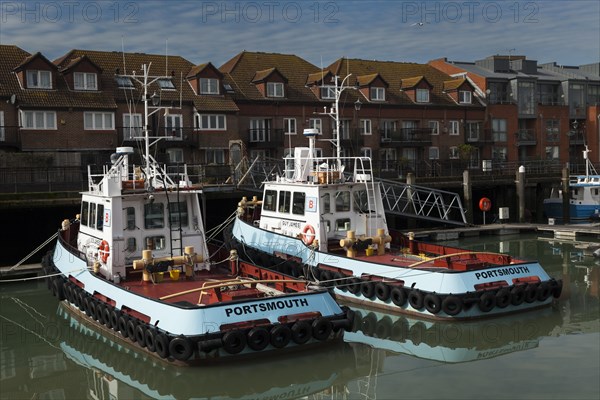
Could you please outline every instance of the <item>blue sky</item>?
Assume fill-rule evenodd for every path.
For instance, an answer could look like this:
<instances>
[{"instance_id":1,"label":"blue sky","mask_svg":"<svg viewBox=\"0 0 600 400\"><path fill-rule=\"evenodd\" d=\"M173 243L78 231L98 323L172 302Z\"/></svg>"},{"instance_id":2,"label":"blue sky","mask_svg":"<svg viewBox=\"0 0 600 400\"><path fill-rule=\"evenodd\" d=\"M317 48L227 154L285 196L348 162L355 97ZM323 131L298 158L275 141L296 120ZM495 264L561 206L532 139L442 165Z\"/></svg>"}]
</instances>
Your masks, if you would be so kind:
<instances>
[{"instance_id":1,"label":"blue sky","mask_svg":"<svg viewBox=\"0 0 600 400\"><path fill-rule=\"evenodd\" d=\"M541 63L555 61L566 66L600 62L600 2L596 0L474 1L467 0L453 1L371 1L367 0L307 1L258 0L254 1L202 1L198 0L160 1L156 0L130 1L105 1L57 0L53 1L0 1L0 43L14 44L32 53L40 51L50 59L57 58L72 48L117 51L140 52L180 55L197 64L210 61L218 66L243 50L296 54L318 66L328 64L341 57L412 62L424 62L441 57L461 61L472 61L496 54L522 54Z\"/></svg>"}]
</instances>

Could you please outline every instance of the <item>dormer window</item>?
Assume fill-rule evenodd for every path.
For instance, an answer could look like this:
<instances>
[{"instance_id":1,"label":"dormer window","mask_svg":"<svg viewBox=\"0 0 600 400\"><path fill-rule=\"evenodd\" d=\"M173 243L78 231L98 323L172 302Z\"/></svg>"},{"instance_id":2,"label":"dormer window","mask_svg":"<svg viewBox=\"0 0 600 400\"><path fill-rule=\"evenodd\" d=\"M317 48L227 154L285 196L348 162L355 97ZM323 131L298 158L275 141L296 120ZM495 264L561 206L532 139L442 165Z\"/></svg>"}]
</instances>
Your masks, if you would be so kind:
<instances>
[{"instance_id":1,"label":"dormer window","mask_svg":"<svg viewBox=\"0 0 600 400\"><path fill-rule=\"evenodd\" d=\"M119 88L133 88L134 86L130 78L125 76L116 76L115 79L117 83Z\"/></svg>"},{"instance_id":2,"label":"dormer window","mask_svg":"<svg viewBox=\"0 0 600 400\"><path fill-rule=\"evenodd\" d=\"M462 104L471 104L472 100L472 95L471 91L466 91L462 90L460 91L459 92L459 103Z\"/></svg>"},{"instance_id":3,"label":"dormer window","mask_svg":"<svg viewBox=\"0 0 600 400\"><path fill-rule=\"evenodd\" d=\"M416 102L423 103L428 103L429 101L429 90L427 89L421 88L417 88L416 91Z\"/></svg>"},{"instance_id":4,"label":"dormer window","mask_svg":"<svg viewBox=\"0 0 600 400\"><path fill-rule=\"evenodd\" d=\"M321 99L335 99L335 89L332 87L321 87L320 90L321 95Z\"/></svg>"},{"instance_id":5,"label":"dormer window","mask_svg":"<svg viewBox=\"0 0 600 400\"><path fill-rule=\"evenodd\" d=\"M97 90L97 73L92 73L76 72L73 73L74 83L74 90Z\"/></svg>"},{"instance_id":6,"label":"dormer window","mask_svg":"<svg viewBox=\"0 0 600 400\"><path fill-rule=\"evenodd\" d=\"M46 89L52 89L52 85L51 72L46 70L27 70L26 72L27 84L27 88Z\"/></svg>"},{"instance_id":7,"label":"dormer window","mask_svg":"<svg viewBox=\"0 0 600 400\"><path fill-rule=\"evenodd\" d=\"M157 82L160 88L160 89L167 90L173 90L176 88L171 80L172 79L168 79L164 78L165 79L158 79Z\"/></svg>"},{"instance_id":8,"label":"dormer window","mask_svg":"<svg viewBox=\"0 0 600 400\"><path fill-rule=\"evenodd\" d=\"M385 101L385 88L383 87L372 87L370 88L370 92L371 100L374 101Z\"/></svg>"},{"instance_id":9,"label":"dormer window","mask_svg":"<svg viewBox=\"0 0 600 400\"><path fill-rule=\"evenodd\" d=\"M279 82L267 82L267 97L284 97L284 87L283 83Z\"/></svg>"},{"instance_id":10,"label":"dormer window","mask_svg":"<svg viewBox=\"0 0 600 400\"><path fill-rule=\"evenodd\" d=\"M203 94L219 94L219 81L218 79L210 78L200 78L200 93Z\"/></svg>"}]
</instances>

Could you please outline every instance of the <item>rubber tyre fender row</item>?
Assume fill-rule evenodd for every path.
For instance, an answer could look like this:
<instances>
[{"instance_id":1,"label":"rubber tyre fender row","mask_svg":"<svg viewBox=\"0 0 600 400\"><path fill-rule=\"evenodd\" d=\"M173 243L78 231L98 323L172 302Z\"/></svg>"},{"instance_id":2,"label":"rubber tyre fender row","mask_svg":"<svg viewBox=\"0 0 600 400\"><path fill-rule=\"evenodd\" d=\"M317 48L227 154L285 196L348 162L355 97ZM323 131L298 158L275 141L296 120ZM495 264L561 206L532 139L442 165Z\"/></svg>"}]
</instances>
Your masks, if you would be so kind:
<instances>
[{"instance_id":1,"label":"rubber tyre fender row","mask_svg":"<svg viewBox=\"0 0 600 400\"><path fill-rule=\"evenodd\" d=\"M226 332L223 336L222 341L224 350L231 354L237 354L241 352L245 347L247 343L246 339L246 335L240 330L233 330ZM174 355L173 349L170 348L171 354ZM177 338L172 340L172 344L176 340Z\"/></svg>"},{"instance_id":2,"label":"rubber tyre fender row","mask_svg":"<svg viewBox=\"0 0 600 400\"><path fill-rule=\"evenodd\" d=\"M306 321L298 321L293 324L291 328L292 335L292 339L295 343L300 345L307 343L311 339L312 335L312 326Z\"/></svg>"},{"instance_id":3,"label":"rubber tyre fender row","mask_svg":"<svg viewBox=\"0 0 600 400\"><path fill-rule=\"evenodd\" d=\"M247 334L247 343L249 348L255 351L260 351L265 349L269 345L270 341L270 333L266 328L262 327L253 327Z\"/></svg>"},{"instance_id":4,"label":"rubber tyre fender row","mask_svg":"<svg viewBox=\"0 0 600 400\"><path fill-rule=\"evenodd\" d=\"M497 293L496 294L496 306L500 308L504 308L511 304L511 291L508 287L504 287L500 289L499 289Z\"/></svg>"},{"instance_id":5,"label":"rubber tyre fender row","mask_svg":"<svg viewBox=\"0 0 600 400\"><path fill-rule=\"evenodd\" d=\"M313 336L316 340L323 341L328 339L332 331L332 325L330 321L323 317L319 317L314 320L311 326L312 328L312 332Z\"/></svg>"},{"instance_id":6,"label":"rubber tyre fender row","mask_svg":"<svg viewBox=\"0 0 600 400\"><path fill-rule=\"evenodd\" d=\"M442 301L440 297L435 293L427 293L424 297L423 302L425 309L432 314L437 314L439 313L441 309L441 305Z\"/></svg>"},{"instance_id":7,"label":"rubber tyre fender row","mask_svg":"<svg viewBox=\"0 0 600 400\"><path fill-rule=\"evenodd\" d=\"M408 295L408 301L411 307L417 310L419 310L423 308L424 304L424 296L422 292L420 290L416 289L411 289L411 290Z\"/></svg>"},{"instance_id":8,"label":"rubber tyre fender row","mask_svg":"<svg viewBox=\"0 0 600 400\"><path fill-rule=\"evenodd\" d=\"M292 337L292 332L290 328L286 325L276 325L271 329L270 334L270 342L272 346L279 349L286 347L289 343Z\"/></svg>"},{"instance_id":9,"label":"rubber tyre fender row","mask_svg":"<svg viewBox=\"0 0 600 400\"><path fill-rule=\"evenodd\" d=\"M532 303L536 300L537 296L537 289L538 285L534 283L532 284L528 284L525 289L525 293L524 300L527 303Z\"/></svg>"},{"instance_id":10,"label":"rubber tyre fender row","mask_svg":"<svg viewBox=\"0 0 600 400\"><path fill-rule=\"evenodd\" d=\"M480 311L484 312L488 312L492 310L496 305L496 296L494 292L492 291L485 291L481 296L479 300L479 307Z\"/></svg>"},{"instance_id":11,"label":"rubber tyre fender row","mask_svg":"<svg viewBox=\"0 0 600 400\"><path fill-rule=\"evenodd\" d=\"M172 339L169 344L168 350L172 357L180 361L186 361L192 356L193 352L193 345L190 339L182 335ZM238 331L231 331L227 333L234 332L240 332Z\"/></svg>"},{"instance_id":12,"label":"rubber tyre fender row","mask_svg":"<svg viewBox=\"0 0 600 400\"><path fill-rule=\"evenodd\" d=\"M512 288L510 292L510 303L514 306L518 306L522 304L524 302L525 298L525 287L522 285L517 285Z\"/></svg>"},{"instance_id":13,"label":"rubber tyre fender row","mask_svg":"<svg viewBox=\"0 0 600 400\"><path fill-rule=\"evenodd\" d=\"M361 280L355 277L354 277L347 279L347 287L349 292L356 295L357 293L358 295L361 291Z\"/></svg>"},{"instance_id":14,"label":"rubber tyre fender row","mask_svg":"<svg viewBox=\"0 0 600 400\"><path fill-rule=\"evenodd\" d=\"M456 295L451 294L445 297L442 302L441 307L443 312L450 316L455 316L459 314L463 310L464 304L462 298Z\"/></svg>"},{"instance_id":15,"label":"rubber tyre fender row","mask_svg":"<svg viewBox=\"0 0 600 400\"><path fill-rule=\"evenodd\" d=\"M61 301L65 299L65 296L63 288L63 284L62 279L57 277L52 280L51 288L52 292L52 293L57 299Z\"/></svg>"},{"instance_id":16,"label":"rubber tyre fender row","mask_svg":"<svg viewBox=\"0 0 600 400\"><path fill-rule=\"evenodd\" d=\"M158 355L162 358L164 359L168 358L170 354L169 351L169 340L168 336L162 333L158 333L155 337L155 350Z\"/></svg>"},{"instance_id":17,"label":"rubber tyre fender row","mask_svg":"<svg viewBox=\"0 0 600 400\"><path fill-rule=\"evenodd\" d=\"M386 303L389 299L391 290L389 286L383 282L378 282L375 286L375 296L380 300Z\"/></svg>"},{"instance_id":18,"label":"rubber tyre fender row","mask_svg":"<svg viewBox=\"0 0 600 400\"><path fill-rule=\"evenodd\" d=\"M361 282L361 292L362 296L369 299L373 299L373 298L375 294L375 286L374 282L365 280Z\"/></svg>"},{"instance_id":19,"label":"rubber tyre fender row","mask_svg":"<svg viewBox=\"0 0 600 400\"><path fill-rule=\"evenodd\" d=\"M406 303L407 299L407 295L406 291L403 287L397 286L392 289L390 295L393 304L399 307L403 307Z\"/></svg>"},{"instance_id":20,"label":"rubber tyre fender row","mask_svg":"<svg viewBox=\"0 0 600 400\"><path fill-rule=\"evenodd\" d=\"M537 287L536 292L536 298L538 301L543 302L547 300L552 294L552 289L549 283L547 282L543 282Z\"/></svg>"}]
</instances>

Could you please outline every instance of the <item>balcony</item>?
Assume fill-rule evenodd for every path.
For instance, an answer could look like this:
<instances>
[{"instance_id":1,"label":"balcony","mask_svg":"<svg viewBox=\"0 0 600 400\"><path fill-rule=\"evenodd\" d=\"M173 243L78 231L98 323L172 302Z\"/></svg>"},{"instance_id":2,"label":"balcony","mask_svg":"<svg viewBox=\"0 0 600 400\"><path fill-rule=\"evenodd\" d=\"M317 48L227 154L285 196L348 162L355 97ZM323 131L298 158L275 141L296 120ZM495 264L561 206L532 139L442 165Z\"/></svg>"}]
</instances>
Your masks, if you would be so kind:
<instances>
[{"instance_id":1,"label":"balcony","mask_svg":"<svg viewBox=\"0 0 600 400\"><path fill-rule=\"evenodd\" d=\"M178 146L183 147L196 147L198 142L195 127L181 127L169 128L161 127L157 129L150 127L149 135L153 138L162 138L157 144L159 148ZM118 136L122 141L123 145L129 146L133 146L138 142L144 138L143 129L142 127L117 127Z\"/></svg>"},{"instance_id":2,"label":"balcony","mask_svg":"<svg viewBox=\"0 0 600 400\"><path fill-rule=\"evenodd\" d=\"M247 134L247 144L248 148L256 149L260 148L265 149L270 149L283 147L284 143L284 136L283 129L248 129Z\"/></svg>"},{"instance_id":3,"label":"balcony","mask_svg":"<svg viewBox=\"0 0 600 400\"><path fill-rule=\"evenodd\" d=\"M517 141L517 146L534 146L538 143L537 142L534 129L520 129L515 133L516 143Z\"/></svg>"},{"instance_id":4,"label":"balcony","mask_svg":"<svg viewBox=\"0 0 600 400\"><path fill-rule=\"evenodd\" d=\"M364 146L364 135L361 134L360 129L352 129L349 134L342 130L341 135L341 146L344 148L351 148L360 147Z\"/></svg>"},{"instance_id":5,"label":"balcony","mask_svg":"<svg viewBox=\"0 0 600 400\"><path fill-rule=\"evenodd\" d=\"M492 144L495 142L491 129L487 128L488 129L482 129L476 132L472 131L467 133L466 138L466 142L475 146L482 146Z\"/></svg>"},{"instance_id":6,"label":"balcony","mask_svg":"<svg viewBox=\"0 0 600 400\"><path fill-rule=\"evenodd\" d=\"M0 148L10 148L18 150L21 150L21 144L19 132L20 128L19 126L0 126Z\"/></svg>"},{"instance_id":7,"label":"balcony","mask_svg":"<svg viewBox=\"0 0 600 400\"><path fill-rule=\"evenodd\" d=\"M401 146L408 147L414 147L426 145L430 145L432 143L431 136L431 128L403 128L398 131L382 130L384 129L379 130L381 147L397 147Z\"/></svg>"}]
</instances>

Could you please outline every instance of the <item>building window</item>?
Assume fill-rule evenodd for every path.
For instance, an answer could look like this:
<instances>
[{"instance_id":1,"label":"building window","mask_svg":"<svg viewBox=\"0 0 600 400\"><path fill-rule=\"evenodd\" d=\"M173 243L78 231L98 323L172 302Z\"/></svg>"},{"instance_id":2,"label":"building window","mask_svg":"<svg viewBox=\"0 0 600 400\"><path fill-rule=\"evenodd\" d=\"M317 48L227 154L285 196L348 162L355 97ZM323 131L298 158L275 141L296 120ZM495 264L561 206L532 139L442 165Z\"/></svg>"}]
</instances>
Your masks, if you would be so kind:
<instances>
[{"instance_id":1,"label":"building window","mask_svg":"<svg viewBox=\"0 0 600 400\"><path fill-rule=\"evenodd\" d=\"M90 73L76 72L73 74L74 80L74 90L97 90L97 73Z\"/></svg>"},{"instance_id":2,"label":"building window","mask_svg":"<svg viewBox=\"0 0 600 400\"><path fill-rule=\"evenodd\" d=\"M509 103L508 86L507 82L489 82L488 87L489 92L487 96L490 104L502 104Z\"/></svg>"},{"instance_id":3,"label":"building window","mask_svg":"<svg viewBox=\"0 0 600 400\"><path fill-rule=\"evenodd\" d=\"M157 82L160 88L160 89L167 90L173 90L176 88L171 80L172 79L163 78L162 79L158 79Z\"/></svg>"},{"instance_id":4,"label":"building window","mask_svg":"<svg viewBox=\"0 0 600 400\"><path fill-rule=\"evenodd\" d=\"M507 147L502 147L496 146L492 148L492 157L494 161L503 162L507 161Z\"/></svg>"},{"instance_id":5,"label":"building window","mask_svg":"<svg viewBox=\"0 0 600 400\"><path fill-rule=\"evenodd\" d=\"M372 149L369 147L362 147L360 150L360 157L372 158Z\"/></svg>"},{"instance_id":6,"label":"building window","mask_svg":"<svg viewBox=\"0 0 600 400\"><path fill-rule=\"evenodd\" d=\"M439 148L437 147L429 147L429 159L431 160L435 160L439 159Z\"/></svg>"},{"instance_id":7,"label":"building window","mask_svg":"<svg viewBox=\"0 0 600 400\"><path fill-rule=\"evenodd\" d=\"M495 142L507 142L507 119L492 119L492 140Z\"/></svg>"},{"instance_id":8,"label":"building window","mask_svg":"<svg viewBox=\"0 0 600 400\"><path fill-rule=\"evenodd\" d=\"M52 111L23 111L21 115L22 115L22 122L23 129L55 130L56 130L56 112Z\"/></svg>"},{"instance_id":9,"label":"building window","mask_svg":"<svg viewBox=\"0 0 600 400\"><path fill-rule=\"evenodd\" d=\"M329 86L325 86L320 88L321 99L335 99L335 88Z\"/></svg>"},{"instance_id":10,"label":"building window","mask_svg":"<svg viewBox=\"0 0 600 400\"><path fill-rule=\"evenodd\" d=\"M589 85L588 88L588 104L591 105L600 105L600 86L596 85Z\"/></svg>"},{"instance_id":11,"label":"building window","mask_svg":"<svg viewBox=\"0 0 600 400\"><path fill-rule=\"evenodd\" d=\"M27 88L46 89L52 89L51 72L42 70L27 70L26 73L27 84Z\"/></svg>"},{"instance_id":12,"label":"building window","mask_svg":"<svg viewBox=\"0 0 600 400\"><path fill-rule=\"evenodd\" d=\"M183 163L184 159L183 154L183 150L181 149L176 148L166 149L166 153L169 159L169 163L173 163L174 164L179 163Z\"/></svg>"},{"instance_id":13,"label":"building window","mask_svg":"<svg viewBox=\"0 0 600 400\"><path fill-rule=\"evenodd\" d=\"M164 227L164 208L163 203L157 202L144 204L144 221L145 229L156 229Z\"/></svg>"},{"instance_id":14,"label":"building window","mask_svg":"<svg viewBox=\"0 0 600 400\"><path fill-rule=\"evenodd\" d=\"M430 131L431 135L439 135L439 121L429 121L428 124Z\"/></svg>"},{"instance_id":15,"label":"building window","mask_svg":"<svg viewBox=\"0 0 600 400\"><path fill-rule=\"evenodd\" d=\"M555 84L538 84L539 96L539 102L544 105L555 105L559 104L559 97L558 95L559 85Z\"/></svg>"},{"instance_id":16,"label":"building window","mask_svg":"<svg viewBox=\"0 0 600 400\"><path fill-rule=\"evenodd\" d=\"M460 132L459 127L459 121L453 120L451 121L449 121L449 134L452 135L459 135Z\"/></svg>"},{"instance_id":17,"label":"building window","mask_svg":"<svg viewBox=\"0 0 600 400\"><path fill-rule=\"evenodd\" d=\"M203 94L219 94L219 81L218 79L210 78L200 78L200 93Z\"/></svg>"},{"instance_id":18,"label":"building window","mask_svg":"<svg viewBox=\"0 0 600 400\"><path fill-rule=\"evenodd\" d=\"M267 139L268 121L264 119L251 119L250 122L250 142L265 142Z\"/></svg>"},{"instance_id":19,"label":"building window","mask_svg":"<svg viewBox=\"0 0 600 400\"><path fill-rule=\"evenodd\" d=\"M225 164L225 150L223 149L206 149L205 155L205 160L207 164L216 164L221 165Z\"/></svg>"},{"instance_id":20,"label":"building window","mask_svg":"<svg viewBox=\"0 0 600 400\"><path fill-rule=\"evenodd\" d=\"M84 112L84 130L114 130L114 113L94 112Z\"/></svg>"},{"instance_id":21,"label":"building window","mask_svg":"<svg viewBox=\"0 0 600 400\"><path fill-rule=\"evenodd\" d=\"M283 83L279 82L267 82L267 97L284 97L284 87Z\"/></svg>"},{"instance_id":22,"label":"building window","mask_svg":"<svg viewBox=\"0 0 600 400\"><path fill-rule=\"evenodd\" d=\"M559 146L546 146L545 151L547 160L558 160L559 158Z\"/></svg>"},{"instance_id":23,"label":"building window","mask_svg":"<svg viewBox=\"0 0 600 400\"><path fill-rule=\"evenodd\" d=\"M480 131L480 124L477 122L468 122L466 123L467 137L467 141L471 141L471 142L480 140L479 139Z\"/></svg>"},{"instance_id":24,"label":"building window","mask_svg":"<svg viewBox=\"0 0 600 400\"><path fill-rule=\"evenodd\" d=\"M360 134L363 135L371 135L372 133L372 129L371 120L369 119L361 119L360 122Z\"/></svg>"},{"instance_id":25,"label":"building window","mask_svg":"<svg viewBox=\"0 0 600 400\"><path fill-rule=\"evenodd\" d=\"M385 101L385 88L381 87L371 87L370 90L371 100L374 101Z\"/></svg>"},{"instance_id":26,"label":"building window","mask_svg":"<svg viewBox=\"0 0 600 400\"><path fill-rule=\"evenodd\" d=\"M576 116L585 115L585 92L583 84L571 84L570 86L569 99L570 114Z\"/></svg>"},{"instance_id":27,"label":"building window","mask_svg":"<svg viewBox=\"0 0 600 400\"><path fill-rule=\"evenodd\" d=\"M226 130L226 115L206 114L196 114L196 125L199 130Z\"/></svg>"},{"instance_id":28,"label":"building window","mask_svg":"<svg viewBox=\"0 0 600 400\"><path fill-rule=\"evenodd\" d=\"M129 88L133 88L134 86L130 78L126 76L115 76L115 79L119 88L123 88L124 89Z\"/></svg>"},{"instance_id":29,"label":"building window","mask_svg":"<svg viewBox=\"0 0 600 400\"><path fill-rule=\"evenodd\" d=\"M125 140L130 140L142 137L142 114L123 114L123 134Z\"/></svg>"},{"instance_id":30,"label":"building window","mask_svg":"<svg viewBox=\"0 0 600 400\"><path fill-rule=\"evenodd\" d=\"M559 140L559 121L555 119L547 119L546 121L545 119L546 131L546 141L549 142L558 142Z\"/></svg>"},{"instance_id":31,"label":"building window","mask_svg":"<svg viewBox=\"0 0 600 400\"><path fill-rule=\"evenodd\" d=\"M453 146L449 148L449 158L452 159L459 159L459 151L458 147L454 146Z\"/></svg>"},{"instance_id":32,"label":"building window","mask_svg":"<svg viewBox=\"0 0 600 400\"><path fill-rule=\"evenodd\" d=\"M429 102L429 90L427 89L421 89L417 88L416 91L416 102L422 103L426 103Z\"/></svg>"},{"instance_id":33,"label":"building window","mask_svg":"<svg viewBox=\"0 0 600 400\"><path fill-rule=\"evenodd\" d=\"M285 118L283 119L284 127L284 133L287 135L292 135L297 133L296 130L296 119L294 118Z\"/></svg>"},{"instance_id":34,"label":"building window","mask_svg":"<svg viewBox=\"0 0 600 400\"><path fill-rule=\"evenodd\" d=\"M317 129L318 133L320 134L324 133L322 131L322 120L319 118L310 118L309 121L309 128L312 129Z\"/></svg>"},{"instance_id":35,"label":"building window","mask_svg":"<svg viewBox=\"0 0 600 400\"><path fill-rule=\"evenodd\" d=\"M396 166L397 157L396 148L387 148L385 149L380 149L379 153L381 162L381 169L389 171L390 170L394 170Z\"/></svg>"},{"instance_id":36,"label":"building window","mask_svg":"<svg viewBox=\"0 0 600 400\"><path fill-rule=\"evenodd\" d=\"M462 104L471 104L472 100L472 92L470 91L459 91L459 103Z\"/></svg>"},{"instance_id":37,"label":"building window","mask_svg":"<svg viewBox=\"0 0 600 400\"><path fill-rule=\"evenodd\" d=\"M526 82L522 81L518 83L518 110L519 114L526 114L528 115L535 114L535 108L536 104L535 97L535 82Z\"/></svg>"},{"instance_id":38,"label":"building window","mask_svg":"<svg viewBox=\"0 0 600 400\"><path fill-rule=\"evenodd\" d=\"M183 139L182 129L183 130L182 126L183 124L182 119L182 115L174 114L170 114L165 116L165 136L171 136L171 139Z\"/></svg>"},{"instance_id":39,"label":"building window","mask_svg":"<svg viewBox=\"0 0 600 400\"><path fill-rule=\"evenodd\" d=\"M2 111L0 111L0 141L4 141L5 139L4 119L4 112Z\"/></svg>"}]
</instances>

